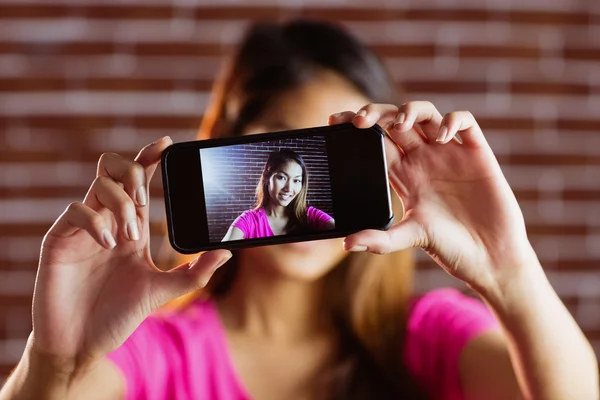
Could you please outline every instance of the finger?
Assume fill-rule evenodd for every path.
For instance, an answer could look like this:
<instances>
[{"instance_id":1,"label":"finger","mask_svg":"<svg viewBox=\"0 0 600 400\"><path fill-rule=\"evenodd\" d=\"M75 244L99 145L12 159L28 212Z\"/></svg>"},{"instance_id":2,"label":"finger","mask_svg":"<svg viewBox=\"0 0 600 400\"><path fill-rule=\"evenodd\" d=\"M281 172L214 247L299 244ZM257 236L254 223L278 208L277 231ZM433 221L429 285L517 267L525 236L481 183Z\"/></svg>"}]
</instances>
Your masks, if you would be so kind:
<instances>
[{"instance_id":1,"label":"finger","mask_svg":"<svg viewBox=\"0 0 600 400\"><path fill-rule=\"evenodd\" d=\"M109 177L101 176L95 179L84 200L84 204L95 210L107 209L113 213L117 222L118 228L125 238L129 240L138 240L140 235L137 220L137 216L135 206L132 200L119 184Z\"/></svg>"},{"instance_id":2,"label":"finger","mask_svg":"<svg viewBox=\"0 0 600 400\"><path fill-rule=\"evenodd\" d=\"M446 114L443 119L440 128L438 132L438 136L436 140L440 143L447 143L455 137L460 131L460 137L463 144L469 146L483 147L488 145L484 135L475 118L471 112L467 111L457 111Z\"/></svg>"},{"instance_id":3,"label":"finger","mask_svg":"<svg viewBox=\"0 0 600 400\"><path fill-rule=\"evenodd\" d=\"M421 226L417 222L407 219L396 224L386 231L376 230L365 230L349 236L345 239L343 245L345 250L354 251L366 251L378 254L385 254L406 249L412 247L424 247L426 242L426 236Z\"/></svg>"},{"instance_id":4,"label":"finger","mask_svg":"<svg viewBox=\"0 0 600 400\"><path fill-rule=\"evenodd\" d=\"M173 144L172 139L168 136L166 136L142 148L134 160L144 167L146 174L146 181L149 182L152 178L161 159L161 155L166 148Z\"/></svg>"},{"instance_id":5,"label":"finger","mask_svg":"<svg viewBox=\"0 0 600 400\"><path fill-rule=\"evenodd\" d=\"M134 202L141 207L145 206L148 203L146 173L144 167L139 163L114 153L105 153L101 155L98 163L97 172L97 177L108 177L117 182L122 183L125 191Z\"/></svg>"},{"instance_id":6,"label":"finger","mask_svg":"<svg viewBox=\"0 0 600 400\"><path fill-rule=\"evenodd\" d=\"M330 115L328 119L328 125L334 125L338 124L349 123L353 120L356 113L355 113L351 111L346 111L342 112Z\"/></svg>"},{"instance_id":7,"label":"finger","mask_svg":"<svg viewBox=\"0 0 600 400\"><path fill-rule=\"evenodd\" d=\"M418 129L412 129L415 123L417 117L416 113L407 113L406 104L399 108L395 105L387 104L370 104L360 109L353 121L356 126L362 128L369 127L376 123L386 129L392 138L402 149L404 153L408 153L417 147L427 142L423 134ZM405 126L411 126L407 129L401 129ZM410 106L408 110L413 110Z\"/></svg>"},{"instance_id":8,"label":"finger","mask_svg":"<svg viewBox=\"0 0 600 400\"><path fill-rule=\"evenodd\" d=\"M155 280L157 287L153 290L158 297L157 301L161 305L165 304L175 298L196 290L204 288L216 270L228 261L232 255L230 251L224 250L216 250L203 253L191 262L183 264L167 272L159 272Z\"/></svg>"},{"instance_id":9,"label":"finger","mask_svg":"<svg viewBox=\"0 0 600 400\"><path fill-rule=\"evenodd\" d=\"M113 249L116 245L114 237L106 225L105 219L98 213L80 202L75 202L70 204L53 225L48 232L48 235L59 237L67 237L72 235L82 229L88 232L93 239L100 245L108 249Z\"/></svg>"},{"instance_id":10,"label":"finger","mask_svg":"<svg viewBox=\"0 0 600 400\"><path fill-rule=\"evenodd\" d=\"M398 107L392 104L379 104L371 103L361 108L356 114L352 121L357 128L369 128L376 124L380 125L382 128L387 129L391 127L398 113Z\"/></svg>"},{"instance_id":11,"label":"finger","mask_svg":"<svg viewBox=\"0 0 600 400\"><path fill-rule=\"evenodd\" d=\"M431 102L425 101L412 101L404 104L399 108L398 115L399 117L394 126L394 131L398 132L399 136L408 131L413 130L425 137L429 143L434 143L437 138L442 118L441 114ZM400 118L403 113L405 115L404 122L400 122ZM395 136L390 132L393 138Z\"/></svg>"}]
</instances>

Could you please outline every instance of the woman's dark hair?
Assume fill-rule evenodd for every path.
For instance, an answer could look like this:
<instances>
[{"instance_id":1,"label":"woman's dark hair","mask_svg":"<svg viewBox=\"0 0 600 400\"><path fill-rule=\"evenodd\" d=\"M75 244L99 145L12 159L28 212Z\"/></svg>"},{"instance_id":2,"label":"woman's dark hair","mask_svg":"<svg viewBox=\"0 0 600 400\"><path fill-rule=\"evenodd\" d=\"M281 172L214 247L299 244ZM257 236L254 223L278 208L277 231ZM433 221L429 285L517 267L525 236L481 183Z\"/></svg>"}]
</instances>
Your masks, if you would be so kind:
<instances>
[{"instance_id":1,"label":"woman's dark hair","mask_svg":"<svg viewBox=\"0 0 600 400\"><path fill-rule=\"evenodd\" d=\"M333 72L354 86L359 93L376 103L397 103L399 99L395 84L376 55L340 27L331 23L308 20L295 20L286 23L260 22L252 25L215 85L211 102L200 127L199 138L228 137L242 135L247 127L264 113L279 96L310 81L323 71ZM404 251L381 256L364 253L350 254L325 277L326 299L324 306L329 308L340 338L339 358L328 374L322 374L326 394L323 398L348 399L424 399L423 394L402 362L403 349L413 266L412 252ZM226 293L235 279L238 265L234 258L216 271L206 288L207 295L216 297ZM394 204L396 215L401 216L402 211L396 198Z\"/></svg>"},{"instance_id":2,"label":"woman's dark hair","mask_svg":"<svg viewBox=\"0 0 600 400\"><path fill-rule=\"evenodd\" d=\"M302 157L294 151L289 149L279 149L281 150L271 152L268 157L256 189L256 203L254 207L256 209L266 207L270 200L268 187L271 176L277 172L283 165L289 162L295 162L301 167L302 173L302 187L300 191L288 206L287 209L289 220L285 230L289 233L295 232L298 228L307 227L307 217L306 213L307 205L308 177L306 166Z\"/></svg>"},{"instance_id":3,"label":"woman's dark hair","mask_svg":"<svg viewBox=\"0 0 600 400\"><path fill-rule=\"evenodd\" d=\"M398 99L398 92L391 78L376 55L341 28L333 24L311 20L295 20L287 23L261 22L251 26L236 53L224 70L224 74L218 83L212 103L203 122L204 133L212 136L213 130L219 136L239 136L249 124L259 117L280 94L309 81L324 70L336 73L345 79L367 98L383 103L395 103Z\"/></svg>"}]
</instances>

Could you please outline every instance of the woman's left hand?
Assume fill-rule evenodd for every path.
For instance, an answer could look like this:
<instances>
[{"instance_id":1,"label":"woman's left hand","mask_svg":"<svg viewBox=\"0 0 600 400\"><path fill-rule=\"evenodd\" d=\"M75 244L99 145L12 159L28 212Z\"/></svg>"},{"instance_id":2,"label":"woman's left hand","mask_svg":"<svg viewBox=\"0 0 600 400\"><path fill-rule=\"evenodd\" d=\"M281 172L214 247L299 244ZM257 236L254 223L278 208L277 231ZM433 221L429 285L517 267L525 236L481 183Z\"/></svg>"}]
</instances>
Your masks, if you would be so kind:
<instances>
[{"instance_id":1,"label":"woman's left hand","mask_svg":"<svg viewBox=\"0 0 600 400\"><path fill-rule=\"evenodd\" d=\"M394 142L386 140L386 153L390 183L402 201L404 212L402 220L386 231L366 230L347 237L343 245L349 250L387 253L411 247L421 247L450 274L464 281L475 289L489 289L498 285L498 280L509 278L537 259L528 240L523 217L515 197L505 178L495 157L473 115L467 111L452 112L442 116L431 102L416 101L406 103L399 107L387 104L369 104L357 112L344 112L330 117L329 124L351 122L359 128L368 128L377 124L387 130ZM454 137L460 132L461 143Z\"/></svg>"}]
</instances>

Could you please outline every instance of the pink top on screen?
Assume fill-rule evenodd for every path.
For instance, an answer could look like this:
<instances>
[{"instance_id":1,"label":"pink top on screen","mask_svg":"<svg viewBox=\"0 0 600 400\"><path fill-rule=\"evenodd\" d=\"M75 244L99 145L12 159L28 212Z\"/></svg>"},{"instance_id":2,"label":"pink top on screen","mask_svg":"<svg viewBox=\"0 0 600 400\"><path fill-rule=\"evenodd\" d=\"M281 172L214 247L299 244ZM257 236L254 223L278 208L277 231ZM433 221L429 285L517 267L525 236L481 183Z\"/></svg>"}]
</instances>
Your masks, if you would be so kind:
<instances>
[{"instance_id":1,"label":"pink top on screen","mask_svg":"<svg viewBox=\"0 0 600 400\"><path fill-rule=\"evenodd\" d=\"M265 210L262 207L255 210L247 210L234 220L232 226L236 227L242 231L244 235L244 239L249 239L273 236L275 236L269 224ZM324 212L314 207L307 207L307 219L310 226L318 230L322 228L327 222L333 219L333 218Z\"/></svg>"},{"instance_id":2,"label":"pink top on screen","mask_svg":"<svg viewBox=\"0 0 600 400\"><path fill-rule=\"evenodd\" d=\"M153 314L144 321L122 346L108 355L108 359L112 361L122 373L126 383L125 400L143 399L152 400L184 400L193 399L246 400L251 398L238 376L230 354L224 328L213 300L199 299L183 309ZM414 298L410 306L403 362L432 400L460 400L465 398L460 381L458 365L461 351L468 342L483 332L498 329L498 324L487 308L479 301L464 295L454 289L437 289L419 297Z\"/></svg>"}]
</instances>

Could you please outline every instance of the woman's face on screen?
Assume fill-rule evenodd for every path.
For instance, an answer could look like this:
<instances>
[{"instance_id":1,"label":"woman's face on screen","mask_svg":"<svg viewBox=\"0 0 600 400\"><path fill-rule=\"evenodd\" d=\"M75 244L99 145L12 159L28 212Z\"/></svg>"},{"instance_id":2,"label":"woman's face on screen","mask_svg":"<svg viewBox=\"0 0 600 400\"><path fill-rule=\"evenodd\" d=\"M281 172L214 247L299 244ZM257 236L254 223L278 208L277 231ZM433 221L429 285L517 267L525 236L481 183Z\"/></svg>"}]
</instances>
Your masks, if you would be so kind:
<instances>
[{"instance_id":1,"label":"woman's face on screen","mask_svg":"<svg viewBox=\"0 0 600 400\"><path fill-rule=\"evenodd\" d=\"M294 161L288 161L275 170L271 176L268 183L268 188L270 200L270 204L287 207L302 189L303 182L302 181L302 167Z\"/></svg>"},{"instance_id":2,"label":"woman's face on screen","mask_svg":"<svg viewBox=\"0 0 600 400\"><path fill-rule=\"evenodd\" d=\"M270 107L260 117L247 127L244 134L251 134L282 130L306 128L327 125L328 117L334 113L351 110L356 111L371 101L362 95L348 82L336 74L325 72L318 75L314 79L299 87L285 93L274 101ZM243 250L244 256L249 258L260 267L268 268L293 279L314 280L324 275L340 261L346 254L342 247L343 238L251 248ZM285 189L281 181L275 181L273 186L280 199L287 200L286 194L291 193L292 189ZM301 175L301 167L293 162L288 171L291 176ZM301 186L292 192L298 193Z\"/></svg>"}]
</instances>

